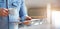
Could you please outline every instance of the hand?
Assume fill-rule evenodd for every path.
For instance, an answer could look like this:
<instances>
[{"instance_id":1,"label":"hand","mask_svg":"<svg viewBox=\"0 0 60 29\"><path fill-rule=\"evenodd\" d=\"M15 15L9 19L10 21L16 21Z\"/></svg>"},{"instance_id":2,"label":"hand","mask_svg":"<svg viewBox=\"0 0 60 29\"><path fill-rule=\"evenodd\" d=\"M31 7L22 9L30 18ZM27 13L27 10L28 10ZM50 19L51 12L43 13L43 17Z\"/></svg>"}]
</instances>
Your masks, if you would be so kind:
<instances>
[{"instance_id":1,"label":"hand","mask_svg":"<svg viewBox=\"0 0 60 29\"><path fill-rule=\"evenodd\" d=\"M30 25L32 23L29 21L24 21L23 24L26 25Z\"/></svg>"},{"instance_id":2,"label":"hand","mask_svg":"<svg viewBox=\"0 0 60 29\"><path fill-rule=\"evenodd\" d=\"M8 16L8 9L2 8L0 8L0 16Z\"/></svg>"},{"instance_id":3,"label":"hand","mask_svg":"<svg viewBox=\"0 0 60 29\"><path fill-rule=\"evenodd\" d=\"M28 16L27 15L25 20L31 20L32 18Z\"/></svg>"},{"instance_id":4,"label":"hand","mask_svg":"<svg viewBox=\"0 0 60 29\"><path fill-rule=\"evenodd\" d=\"M25 26L26 25L30 25L32 23L30 22L32 18L28 16L26 16L26 20L23 22Z\"/></svg>"}]
</instances>

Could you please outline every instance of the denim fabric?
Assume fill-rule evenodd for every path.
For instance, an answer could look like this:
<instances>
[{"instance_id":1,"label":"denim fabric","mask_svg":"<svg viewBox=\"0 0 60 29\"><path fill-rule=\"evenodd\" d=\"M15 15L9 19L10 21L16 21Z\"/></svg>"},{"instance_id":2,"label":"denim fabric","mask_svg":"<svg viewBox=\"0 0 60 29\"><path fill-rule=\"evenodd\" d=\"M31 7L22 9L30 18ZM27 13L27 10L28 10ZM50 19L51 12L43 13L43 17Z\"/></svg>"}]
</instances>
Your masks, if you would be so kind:
<instances>
[{"instance_id":1,"label":"denim fabric","mask_svg":"<svg viewBox=\"0 0 60 29\"><path fill-rule=\"evenodd\" d=\"M0 29L8 29L8 20L7 19L9 18L4 17L0 17Z\"/></svg>"},{"instance_id":2,"label":"denim fabric","mask_svg":"<svg viewBox=\"0 0 60 29\"><path fill-rule=\"evenodd\" d=\"M8 6L8 9L12 8L16 8L16 15L15 16L11 15L9 15L9 20L11 21L8 22L19 22L18 19L19 16L23 22L24 20L27 15L27 11L24 0L0 0L0 8L7 8ZM14 21L11 20L13 20L14 18ZM8 18L7 16L6 19L7 18ZM8 19L7 19L7 20L8 20Z\"/></svg>"},{"instance_id":3,"label":"denim fabric","mask_svg":"<svg viewBox=\"0 0 60 29\"><path fill-rule=\"evenodd\" d=\"M27 10L26 10L26 7L24 2L24 0L0 0L0 8L8 8L8 10L10 10L10 8L14 9L15 12L15 15L11 15L9 14L9 19L8 16L5 17L0 16L0 29L8 29L9 28L9 29L18 29L18 23L10 23L10 22L19 22L18 17L20 17L23 22L25 20L25 16L27 16ZM8 21L8 19L10 20ZM16 9L15 8L16 8ZM9 23L8 22L9 22ZM9 27L8 27L9 26Z\"/></svg>"},{"instance_id":4,"label":"denim fabric","mask_svg":"<svg viewBox=\"0 0 60 29\"><path fill-rule=\"evenodd\" d=\"M18 23L9 23L9 29L18 29Z\"/></svg>"}]
</instances>

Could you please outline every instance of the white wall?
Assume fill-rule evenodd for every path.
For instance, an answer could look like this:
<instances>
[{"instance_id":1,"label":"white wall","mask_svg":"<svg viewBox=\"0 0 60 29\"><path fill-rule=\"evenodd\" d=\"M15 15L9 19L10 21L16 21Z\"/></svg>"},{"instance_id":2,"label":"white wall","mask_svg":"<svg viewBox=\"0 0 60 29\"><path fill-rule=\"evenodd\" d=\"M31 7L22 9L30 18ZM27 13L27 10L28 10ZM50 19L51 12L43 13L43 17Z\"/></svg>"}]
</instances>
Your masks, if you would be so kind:
<instances>
[{"instance_id":1,"label":"white wall","mask_svg":"<svg viewBox=\"0 0 60 29\"><path fill-rule=\"evenodd\" d=\"M60 0L52 0L51 5L52 3L52 7L60 7Z\"/></svg>"},{"instance_id":2,"label":"white wall","mask_svg":"<svg viewBox=\"0 0 60 29\"><path fill-rule=\"evenodd\" d=\"M56 29L60 29L60 11L53 11L52 14L52 21L53 27L54 25Z\"/></svg>"},{"instance_id":3,"label":"white wall","mask_svg":"<svg viewBox=\"0 0 60 29\"><path fill-rule=\"evenodd\" d=\"M25 1L27 6L27 7L31 8L36 7L45 7L49 0L27 0Z\"/></svg>"},{"instance_id":4,"label":"white wall","mask_svg":"<svg viewBox=\"0 0 60 29\"><path fill-rule=\"evenodd\" d=\"M26 4L28 8L40 7L46 7L47 3L49 2L54 6L58 6L60 4L59 0L25 0Z\"/></svg>"}]
</instances>

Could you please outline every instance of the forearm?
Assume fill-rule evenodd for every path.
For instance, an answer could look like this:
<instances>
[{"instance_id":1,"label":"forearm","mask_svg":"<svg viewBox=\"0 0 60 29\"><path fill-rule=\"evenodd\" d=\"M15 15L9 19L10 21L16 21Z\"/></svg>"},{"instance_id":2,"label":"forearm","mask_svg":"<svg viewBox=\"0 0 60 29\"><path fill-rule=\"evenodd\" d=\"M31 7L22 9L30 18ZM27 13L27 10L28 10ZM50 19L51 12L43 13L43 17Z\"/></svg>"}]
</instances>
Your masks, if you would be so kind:
<instances>
[{"instance_id":1,"label":"forearm","mask_svg":"<svg viewBox=\"0 0 60 29\"><path fill-rule=\"evenodd\" d=\"M20 11L19 13L20 15L21 20L24 21L26 17L27 15L28 17L27 9L25 5L25 4L24 0L22 0Z\"/></svg>"}]
</instances>

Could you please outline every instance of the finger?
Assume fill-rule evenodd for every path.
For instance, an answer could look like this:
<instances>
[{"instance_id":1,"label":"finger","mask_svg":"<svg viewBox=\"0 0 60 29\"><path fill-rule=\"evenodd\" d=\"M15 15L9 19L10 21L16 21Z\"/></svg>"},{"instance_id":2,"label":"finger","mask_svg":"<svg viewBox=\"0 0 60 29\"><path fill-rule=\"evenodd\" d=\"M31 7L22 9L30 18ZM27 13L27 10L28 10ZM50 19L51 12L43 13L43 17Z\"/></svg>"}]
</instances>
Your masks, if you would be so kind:
<instances>
[{"instance_id":1,"label":"finger","mask_svg":"<svg viewBox=\"0 0 60 29\"><path fill-rule=\"evenodd\" d=\"M2 13L2 16L8 16L6 14Z\"/></svg>"},{"instance_id":2,"label":"finger","mask_svg":"<svg viewBox=\"0 0 60 29\"><path fill-rule=\"evenodd\" d=\"M32 18L31 17L27 17L26 20L31 20Z\"/></svg>"},{"instance_id":3,"label":"finger","mask_svg":"<svg viewBox=\"0 0 60 29\"><path fill-rule=\"evenodd\" d=\"M8 9L4 8L5 11L8 11Z\"/></svg>"},{"instance_id":4,"label":"finger","mask_svg":"<svg viewBox=\"0 0 60 29\"><path fill-rule=\"evenodd\" d=\"M3 13L7 16L8 16L8 13Z\"/></svg>"},{"instance_id":5,"label":"finger","mask_svg":"<svg viewBox=\"0 0 60 29\"><path fill-rule=\"evenodd\" d=\"M3 13L9 13L7 11L3 10Z\"/></svg>"},{"instance_id":6,"label":"finger","mask_svg":"<svg viewBox=\"0 0 60 29\"><path fill-rule=\"evenodd\" d=\"M3 16L7 16L8 15L8 11L7 13L4 9L2 13L3 13Z\"/></svg>"}]
</instances>

